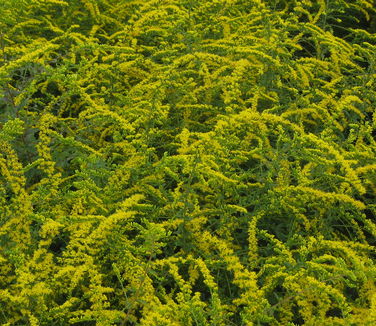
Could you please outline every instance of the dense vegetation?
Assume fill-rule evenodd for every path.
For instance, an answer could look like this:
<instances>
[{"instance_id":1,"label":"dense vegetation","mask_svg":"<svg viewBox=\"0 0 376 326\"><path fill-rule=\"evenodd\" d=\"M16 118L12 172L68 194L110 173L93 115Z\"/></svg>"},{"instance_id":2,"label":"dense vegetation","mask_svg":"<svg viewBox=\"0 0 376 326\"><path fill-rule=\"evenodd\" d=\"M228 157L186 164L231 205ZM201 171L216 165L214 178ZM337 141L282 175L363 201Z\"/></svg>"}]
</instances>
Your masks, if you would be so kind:
<instances>
[{"instance_id":1,"label":"dense vegetation","mask_svg":"<svg viewBox=\"0 0 376 326\"><path fill-rule=\"evenodd\" d=\"M376 2L371 0L268 0L1 0L0 5L0 324L5 325L166 325L311 325L376 325L375 245L376 233Z\"/></svg>"}]
</instances>

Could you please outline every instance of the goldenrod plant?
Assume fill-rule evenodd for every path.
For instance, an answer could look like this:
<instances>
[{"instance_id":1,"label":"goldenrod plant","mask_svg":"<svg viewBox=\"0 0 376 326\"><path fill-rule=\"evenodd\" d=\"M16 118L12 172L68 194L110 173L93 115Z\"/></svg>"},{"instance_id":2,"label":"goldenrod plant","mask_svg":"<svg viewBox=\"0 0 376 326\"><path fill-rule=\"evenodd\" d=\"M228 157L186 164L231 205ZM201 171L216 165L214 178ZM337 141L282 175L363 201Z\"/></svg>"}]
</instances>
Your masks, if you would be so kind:
<instances>
[{"instance_id":1,"label":"goldenrod plant","mask_svg":"<svg viewBox=\"0 0 376 326\"><path fill-rule=\"evenodd\" d=\"M376 2L372 0L211 0L1 0L0 5L0 324L10 326L92 325L197 326L294 326L376 326L376 114Z\"/></svg>"}]
</instances>

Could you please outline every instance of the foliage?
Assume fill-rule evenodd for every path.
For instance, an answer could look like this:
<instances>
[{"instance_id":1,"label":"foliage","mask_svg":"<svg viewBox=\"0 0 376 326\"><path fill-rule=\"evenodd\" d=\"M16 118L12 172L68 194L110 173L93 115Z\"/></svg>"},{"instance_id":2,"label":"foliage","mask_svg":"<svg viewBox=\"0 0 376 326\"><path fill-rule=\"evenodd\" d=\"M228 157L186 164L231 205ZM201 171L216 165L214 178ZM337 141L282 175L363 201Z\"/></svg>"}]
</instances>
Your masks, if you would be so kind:
<instances>
[{"instance_id":1,"label":"foliage","mask_svg":"<svg viewBox=\"0 0 376 326\"><path fill-rule=\"evenodd\" d=\"M293 0L220 0L208 1L186 0L3 0L0 4L0 286L0 320L3 325L325 325L374 325L376 321L375 251L376 181L376 69L375 2L371 0Z\"/></svg>"}]
</instances>

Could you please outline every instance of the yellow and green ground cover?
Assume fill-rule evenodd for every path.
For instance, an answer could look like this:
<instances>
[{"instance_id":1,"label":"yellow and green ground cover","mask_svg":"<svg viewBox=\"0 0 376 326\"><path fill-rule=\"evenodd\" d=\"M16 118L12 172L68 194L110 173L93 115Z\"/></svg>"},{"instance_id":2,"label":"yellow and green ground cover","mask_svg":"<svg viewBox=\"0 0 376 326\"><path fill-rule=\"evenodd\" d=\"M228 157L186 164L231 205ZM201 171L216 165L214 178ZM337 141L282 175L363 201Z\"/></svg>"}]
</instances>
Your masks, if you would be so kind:
<instances>
[{"instance_id":1,"label":"yellow and green ground cover","mask_svg":"<svg viewBox=\"0 0 376 326\"><path fill-rule=\"evenodd\" d=\"M220 326L315 325L376 326L376 220L376 2L369 0L268 0L0 0L0 325L93 325Z\"/></svg>"}]
</instances>

